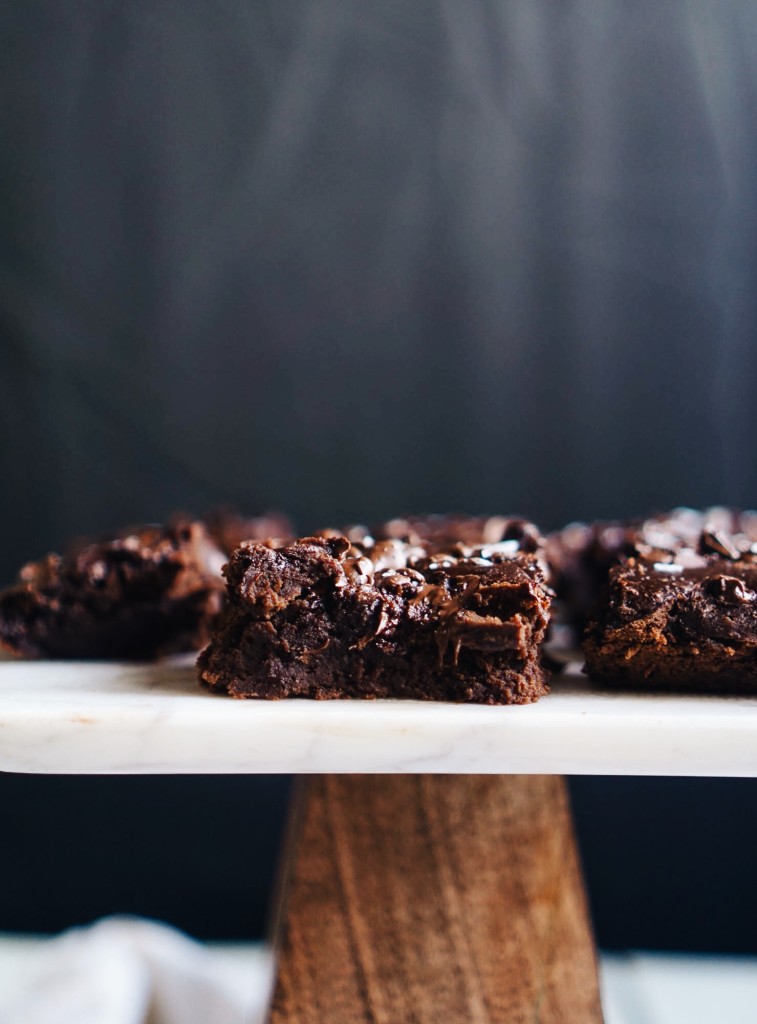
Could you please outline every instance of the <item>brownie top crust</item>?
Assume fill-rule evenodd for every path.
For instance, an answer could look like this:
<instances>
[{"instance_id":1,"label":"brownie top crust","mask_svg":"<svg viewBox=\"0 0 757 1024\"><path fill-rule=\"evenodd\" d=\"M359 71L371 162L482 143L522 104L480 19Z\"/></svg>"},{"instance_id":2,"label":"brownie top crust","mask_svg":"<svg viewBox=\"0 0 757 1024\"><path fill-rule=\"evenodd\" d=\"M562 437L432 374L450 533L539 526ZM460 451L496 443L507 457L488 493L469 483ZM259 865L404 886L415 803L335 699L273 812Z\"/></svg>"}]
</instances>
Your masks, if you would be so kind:
<instances>
[{"instance_id":1,"label":"brownie top crust","mask_svg":"<svg viewBox=\"0 0 757 1024\"><path fill-rule=\"evenodd\" d=\"M330 538L344 536L352 543L359 546L365 556L371 557L371 552L381 553L390 550L380 546L392 542L404 544L403 553L408 562L417 557L429 557L435 553L458 558L467 551L471 555L476 547L493 550L492 545L500 545L498 557L511 557L518 553L535 555L547 580L551 581L551 568L546 554L545 539L534 524L522 517L490 516L475 516L460 514L439 514L386 520L369 526L356 524L340 529L325 529L317 532L316 536Z\"/></svg>"},{"instance_id":2,"label":"brownie top crust","mask_svg":"<svg viewBox=\"0 0 757 1024\"><path fill-rule=\"evenodd\" d=\"M646 563L634 560L610 571L606 603L588 632L596 637L641 621L654 622L656 635L667 634L673 643L695 643L709 639L722 642L757 643L757 565L754 560L713 558L705 555L691 560L685 565L673 562Z\"/></svg>"}]
</instances>

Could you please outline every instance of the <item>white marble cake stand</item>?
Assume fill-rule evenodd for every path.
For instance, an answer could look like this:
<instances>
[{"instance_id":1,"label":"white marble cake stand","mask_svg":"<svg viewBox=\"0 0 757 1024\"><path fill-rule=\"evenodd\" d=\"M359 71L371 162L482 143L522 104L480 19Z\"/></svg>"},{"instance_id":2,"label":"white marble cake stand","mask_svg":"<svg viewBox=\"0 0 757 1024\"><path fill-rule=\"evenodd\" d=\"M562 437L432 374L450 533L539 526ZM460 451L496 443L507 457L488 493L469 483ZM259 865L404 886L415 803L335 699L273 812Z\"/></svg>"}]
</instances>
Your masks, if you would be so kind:
<instances>
[{"instance_id":1,"label":"white marble cake stand","mask_svg":"<svg viewBox=\"0 0 757 1024\"><path fill-rule=\"evenodd\" d=\"M502 708L411 702L233 701L200 689L191 659L153 665L0 661L0 771L44 773L285 773L305 776L292 820L278 928L280 953L269 1024L581 1024L601 1024L595 952L562 774L757 776L757 700L749 698L637 695L602 692L574 671L555 681L552 694L532 706ZM219 870L245 872L245 850L218 851Z\"/></svg>"},{"instance_id":2,"label":"white marble cake stand","mask_svg":"<svg viewBox=\"0 0 757 1024\"><path fill-rule=\"evenodd\" d=\"M238 701L210 694L198 686L192 660L182 659L151 666L134 664L0 661L0 771L33 773L294 773L433 773L678 775L757 777L757 699L744 697L639 695L601 691L591 686L577 670L555 681L551 695L526 707L492 707L399 701Z\"/></svg>"}]
</instances>

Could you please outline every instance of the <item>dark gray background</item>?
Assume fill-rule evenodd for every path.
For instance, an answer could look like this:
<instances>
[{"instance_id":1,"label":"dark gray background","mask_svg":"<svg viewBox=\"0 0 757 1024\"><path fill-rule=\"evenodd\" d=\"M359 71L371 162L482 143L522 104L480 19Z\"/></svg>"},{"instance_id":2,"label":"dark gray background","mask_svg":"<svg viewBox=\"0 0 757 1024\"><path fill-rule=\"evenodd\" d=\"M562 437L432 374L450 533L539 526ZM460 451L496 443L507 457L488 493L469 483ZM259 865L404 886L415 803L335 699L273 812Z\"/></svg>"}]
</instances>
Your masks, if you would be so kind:
<instances>
[{"instance_id":1,"label":"dark gray background","mask_svg":"<svg viewBox=\"0 0 757 1024\"><path fill-rule=\"evenodd\" d=\"M447 509L524 512L548 527L575 517L627 515L681 503L755 503L757 186L757 10L749 2L696 0L522 0L280 0L270 3L233 0L16 0L0 8L0 523L0 578L8 580L22 561L79 534L225 501L290 510L302 527L408 512ZM48 848L32 808L51 800L73 824L56 874L76 875L63 902L40 890L28 926L52 928L107 909L152 909L199 932L239 933L242 901L216 901L206 878L193 905L165 903L166 884L146 854L158 850L184 882L200 864L246 865L252 903L285 783L250 780L4 780L0 792L12 836L2 856L29 866L0 927L22 927L37 877L24 850ZM575 794L601 937L606 944L754 947L755 896L723 891L719 865L755 848L753 784L596 781L580 783ZM135 837L129 857L95 852L116 823ZM165 822L202 819L213 807L227 812L180 844ZM706 906L682 920L665 899L685 903L694 881ZM242 817L246 832L235 847L231 822Z\"/></svg>"}]
</instances>

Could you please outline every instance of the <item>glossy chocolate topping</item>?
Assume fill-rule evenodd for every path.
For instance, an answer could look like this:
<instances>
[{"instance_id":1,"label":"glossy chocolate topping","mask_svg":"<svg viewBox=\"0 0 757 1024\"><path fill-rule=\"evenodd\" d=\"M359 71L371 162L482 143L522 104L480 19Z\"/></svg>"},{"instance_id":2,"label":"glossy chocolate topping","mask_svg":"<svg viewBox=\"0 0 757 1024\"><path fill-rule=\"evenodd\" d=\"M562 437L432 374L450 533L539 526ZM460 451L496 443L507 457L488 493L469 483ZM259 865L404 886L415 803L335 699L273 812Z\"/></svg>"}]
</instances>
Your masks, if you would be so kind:
<instances>
[{"instance_id":1,"label":"glossy chocolate topping","mask_svg":"<svg viewBox=\"0 0 757 1024\"><path fill-rule=\"evenodd\" d=\"M702 558L701 564L687 567L677 563L657 563L650 565L635 561L611 571L609 583L607 604L602 619L604 630L625 625L656 615L661 622L664 615L664 631L679 641L713 640L751 642L757 643L757 565L754 561L716 560Z\"/></svg>"}]
</instances>

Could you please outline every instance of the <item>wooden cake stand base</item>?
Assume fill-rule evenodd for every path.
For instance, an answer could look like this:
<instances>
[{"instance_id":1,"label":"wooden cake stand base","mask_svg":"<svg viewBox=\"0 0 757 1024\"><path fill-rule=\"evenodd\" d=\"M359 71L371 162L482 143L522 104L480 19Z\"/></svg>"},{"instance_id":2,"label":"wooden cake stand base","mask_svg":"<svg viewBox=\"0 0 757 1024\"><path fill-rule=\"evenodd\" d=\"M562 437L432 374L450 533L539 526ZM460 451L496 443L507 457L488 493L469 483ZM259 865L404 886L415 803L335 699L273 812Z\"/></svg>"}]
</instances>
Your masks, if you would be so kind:
<instances>
[{"instance_id":1,"label":"wooden cake stand base","mask_svg":"<svg viewBox=\"0 0 757 1024\"><path fill-rule=\"evenodd\" d=\"M600 1024L601 1016L595 952L564 781L557 776L323 775L303 779L295 810L278 927L279 962L269 1024L568 1024Z\"/></svg>"}]
</instances>

